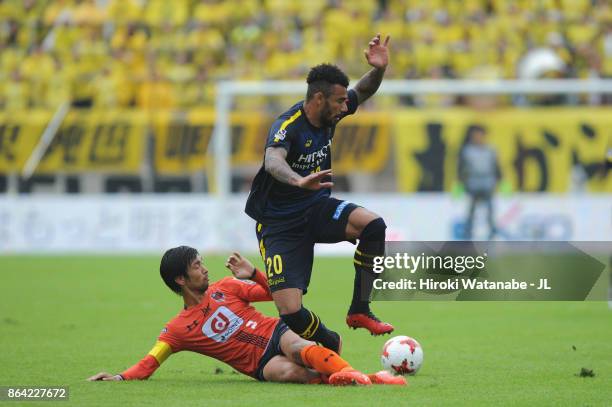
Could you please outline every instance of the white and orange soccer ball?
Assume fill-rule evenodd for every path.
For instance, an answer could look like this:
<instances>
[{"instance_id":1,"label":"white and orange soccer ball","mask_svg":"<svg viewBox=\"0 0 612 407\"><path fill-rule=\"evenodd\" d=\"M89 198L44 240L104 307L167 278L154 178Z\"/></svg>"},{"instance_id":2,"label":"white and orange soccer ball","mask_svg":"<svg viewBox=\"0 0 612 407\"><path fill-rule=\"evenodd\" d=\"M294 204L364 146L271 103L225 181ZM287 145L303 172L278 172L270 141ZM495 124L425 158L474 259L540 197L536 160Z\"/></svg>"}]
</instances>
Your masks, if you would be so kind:
<instances>
[{"instance_id":1,"label":"white and orange soccer ball","mask_svg":"<svg viewBox=\"0 0 612 407\"><path fill-rule=\"evenodd\" d=\"M382 350L381 357L381 361L383 368L393 374L400 375L415 375L420 368L423 362L423 350L419 342L413 338L406 336L395 336L386 342Z\"/></svg>"}]
</instances>

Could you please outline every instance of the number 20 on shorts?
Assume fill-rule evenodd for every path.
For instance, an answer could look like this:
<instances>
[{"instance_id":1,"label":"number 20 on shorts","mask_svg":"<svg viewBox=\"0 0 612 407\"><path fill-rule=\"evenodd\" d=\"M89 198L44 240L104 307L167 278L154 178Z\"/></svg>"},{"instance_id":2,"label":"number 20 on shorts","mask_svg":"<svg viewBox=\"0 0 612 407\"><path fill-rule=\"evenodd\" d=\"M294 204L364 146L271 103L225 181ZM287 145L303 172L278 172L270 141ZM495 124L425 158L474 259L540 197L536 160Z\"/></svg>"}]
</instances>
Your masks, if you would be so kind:
<instances>
[{"instance_id":1,"label":"number 20 on shorts","mask_svg":"<svg viewBox=\"0 0 612 407\"><path fill-rule=\"evenodd\" d=\"M272 257L267 257L266 262L267 270L267 274L268 278L272 278L274 274L281 274L283 269L282 259L280 255L277 254Z\"/></svg>"}]
</instances>

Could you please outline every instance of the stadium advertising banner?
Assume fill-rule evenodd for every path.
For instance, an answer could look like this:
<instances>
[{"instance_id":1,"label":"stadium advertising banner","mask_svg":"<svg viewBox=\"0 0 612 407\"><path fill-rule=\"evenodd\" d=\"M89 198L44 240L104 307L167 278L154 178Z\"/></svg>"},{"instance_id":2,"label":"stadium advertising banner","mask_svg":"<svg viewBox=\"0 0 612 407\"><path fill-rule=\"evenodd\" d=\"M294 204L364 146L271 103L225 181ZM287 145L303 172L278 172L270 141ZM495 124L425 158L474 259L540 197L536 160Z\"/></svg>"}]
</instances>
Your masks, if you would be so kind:
<instances>
[{"instance_id":1,"label":"stadium advertising banner","mask_svg":"<svg viewBox=\"0 0 612 407\"><path fill-rule=\"evenodd\" d=\"M76 196L32 196L4 197L0 199L0 254L16 253L71 252L159 252L176 245L187 244L207 252L239 250L250 254L259 248L254 233L254 222L243 212L246 196L241 194L222 201L209 196L192 194L184 195ZM612 241L612 201L609 196L516 195L511 198L497 198L496 221L499 241ZM387 241L441 241L462 240L467 208L467 200L454 200L447 194L422 194L417 196L395 195L357 195L341 194L336 197L363 205L383 216L387 225ZM318 253L334 255L342 254L351 255L355 247L349 243L317 246ZM478 240L487 238L484 219L477 216L474 237Z\"/></svg>"},{"instance_id":2,"label":"stadium advertising banner","mask_svg":"<svg viewBox=\"0 0 612 407\"><path fill-rule=\"evenodd\" d=\"M208 152L214 129L215 111L208 109L180 112L160 112L153 120L153 132L155 143L155 167L160 174L169 175L183 174L187 172L202 171L208 169L208 165L214 165L214 160L209 159ZM260 139L265 139L269 120L261 115L251 114L239 114L235 113L230 116L232 127L232 164L237 165L251 164L261 160L262 155Z\"/></svg>"},{"instance_id":3,"label":"stadium advertising banner","mask_svg":"<svg viewBox=\"0 0 612 407\"><path fill-rule=\"evenodd\" d=\"M161 112L153 119L153 132L155 139L155 167L160 174L173 175L205 170L215 162L207 154L214 128L215 113L211 110L193 110L181 113ZM367 112L348 118L337 129L334 138L334 173L342 175L355 171L377 172L385 168L390 154L392 121L391 115L378 113ZM232 166L253 166L261 163L266 136L273 119L265 115L250 113L233 113L230 117L232 128Z\"/></svg>"},{"instance_id":4,"label":"stadium advertising banner","mask_svg":"<svg viewBox=\"0 0 612 407\"><path fill-rule=\"evenodd\" d=\"M51 173L61 171L71 173L86 171L95 171L129 173L138 173L143 160L144 148L144 136L147 124L146 115L139 111L127 112L91 110L92 111L73 111L68 113L53 141L47 150L37 170L40 173Z\"/></svg>"},{"instance_id":5,"label":"stadium advertising banner","mask_svg":"<svg viewBox=\"0 0 612 407\"><path fill-rule=\"evenodd\" d=\"M342 125L337 127L333 144L333 166L334 174L343 175L356 171L365 172L379 172L385 168L390 156L392 136L392 115L383 113L360 112L360 114L348 117L342 121Z\"/></svg>"},{"instance_id":6,"label":"stadium advertising banner","mask_svg":"<svg viewBox=\"0 0 612 407\"><path fill-rule=\"evenodd\" d=\"M565 192L572 189L572 180L584 179L588 192L612 192L612 179L605 171L604 162L612 128L612 117L608 109L588 108L523 109L514 109L479 112L471 110L445 110L441 111L425 110L398 113L394 118L396 147L395 158L397 173L398 190L407 192L420 191L450 191L457 180L458 156L471 127L477 125L486 128L487 142L497 151L503 179L511 184L512 190L526 192Z\"/></svg>"},{"instance_id":7,"label":"stadium advertising banner","mask_svg":"<svg viewBox=\"0 0 612 407\"><path fill-rule=\"evenodd\" d=\"M7 112L0 112L0 173L4 173L17 172L22 170L35 147L44 129L51 118L53 112L47 111L27 111Z\"/></svg>"},{"instance_id":8,"label":"stadium advertising banner","mask_svg":"<svg viewBox=\"0 0 612 407\"><path fill-rule=\"evenodd\" d=\"M175 112L166 110L151 112L134 110L118 112L95 110L84 111L73 110L67 115L37 169L37 173L96 171L132 174L138 173L146 153L146 141L149 134L154 142L154 167L160 175L177 175L208 170L215 164L208 154L214 128L215 112L210 109L195 109ZM346 119L336 132L334 144L334 173L343 175L353 171L378 172L386 167L390 154L392 121L391 115L366 112ZM11 114L0 114L0 173L21 172L54 112L48 111L22 112ZM251 113L233 113L230 118L232 125L232 166L259 166L263 155L263 145L273 118L266 115Z\"/></svg>"},{"instance_id":9,"label":"stadium advertising banner","mask_svg":"<svg viewBox=\"0 0 612 407\"><path fill-rule=\"evenodd\" d=\"M458 155L472 126L483 126L487 133L487 141L497 150L504 183L515 192L566 192L584 188L587 192L612 192L612 179L605 170L604 160L612 126L612 116L602 108L548 108L526 110L511 109L480 112L456 109L438 110L403 110L392 113L364 112L347 118L337 129L334 139L334 173L339 176L356 172L380 173L393 165L398 192L434 192L451 191L457 182ZM150 137L155 146L152 161L157 173L163 175L178 175L214 169L215 161L210 155L215 116L212 109L194 109L183 111L81 111L73 110L67 115L37 169L37 173L95 171L130 174L138 173L147 151L147 141ZM0 173L21 171L52 115L49 111L1 113L3 125L0 129ZM231 160L234 167L257 167L261 163L264 141L273 118L262 113L232 113L230 118L232 127Z\"/></svg>"},{"instance_id":10,"label":"stadium advertising banner","mask_svg":"<svg viewBox=\"0 0 612 407\"><path fill-rule=\"evenodd\" d=\"M66 173L78 173L84 171L99 171L113 173L138 173L143 159L145 134L147 126L147 117L144 112L134 111L128 112L92 110L84 111L75 110L68 113L47 149L36 170L37 174ZM53 114L51 111L24 111L0 114L0 120L3 124L0 128L0 172L20 172L40 140L42 134Z\"/></svg>"}]
</instances>

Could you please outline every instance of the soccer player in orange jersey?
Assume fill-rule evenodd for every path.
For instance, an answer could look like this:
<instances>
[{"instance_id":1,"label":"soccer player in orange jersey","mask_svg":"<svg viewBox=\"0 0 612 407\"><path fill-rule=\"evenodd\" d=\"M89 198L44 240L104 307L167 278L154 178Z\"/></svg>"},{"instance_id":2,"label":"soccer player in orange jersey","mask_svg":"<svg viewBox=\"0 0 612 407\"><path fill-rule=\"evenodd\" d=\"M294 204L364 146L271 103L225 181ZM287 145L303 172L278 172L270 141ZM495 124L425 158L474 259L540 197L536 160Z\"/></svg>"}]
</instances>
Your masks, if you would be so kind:
<instances>
[{"instance_id":1,"label":"soccer player in orange jersey","mask_svg":"<svg viewBox=\"0 0 612 407\"><path fill-rule=\"evenodd\" d=\"M91 381L148 379L171 354L186 350L212 357L228 364L238 371L261 381L308 383L327 383L335 385L357 384L366 385L373 383L384 384L405 384L405 380L385 372L370 375L366 375L354 369L335 352L303 339L293 332L278 318L264 316L252 306L251 302L273 300L264 275L238 253L231 254L226 263L234 277L227 277L209 285L208 272L197 250L186 246L180 246L167 251L162 258L160 268L161 277L169 288L183 297L184 309L166 325L152 350L136 364L119 374L99 373L87 379Z\"/></svg>"}]
</instances>

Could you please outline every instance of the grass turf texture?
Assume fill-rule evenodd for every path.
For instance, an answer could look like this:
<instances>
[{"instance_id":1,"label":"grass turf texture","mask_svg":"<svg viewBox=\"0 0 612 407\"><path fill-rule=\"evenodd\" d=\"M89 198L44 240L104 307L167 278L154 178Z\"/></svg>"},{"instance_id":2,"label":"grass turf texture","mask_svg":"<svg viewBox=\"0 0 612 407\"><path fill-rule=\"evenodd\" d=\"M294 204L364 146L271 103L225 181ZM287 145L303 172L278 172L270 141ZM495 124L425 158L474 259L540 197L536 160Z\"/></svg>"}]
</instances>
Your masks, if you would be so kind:
<instances>
[{"instance_id":1,"label":"grass turf texture","mask_svg":"<svg viewBox=\"0 0 612 407\"><path fill-rule=\"evenodd\" d=\"M86 382L85 378L100 371L119 372L135 363L149 351L163 325L181 309L181 300L167 289L158 275L158 257L134 257L60 256L42 257L0 256L0 286L2 290L0 313L0 346L3 364L0 385L62 385L70 387L70 400L59 405L141 405L152 406L229 405L351 405L560 405L603 406L612 403L612 313L604 302L547 303L459 302L377 302L373 307L377 314L396 325L395 333L413 336L421 342L425 356L423 368L407 387L379 386L356 388L259 383L212 359L190 353L182 353L171 357L148 382ZM358 369L373 373L380 369L379 352L388 337L372 337L365 330L350 331L343 322L352 289L353 274L350 258L318 258L305 304L320 315L328 326L338 330L344 337L343 356ZM226 275L222 257L204 257L213 281ZM583 367L593 369L596 376L584 378L576 376ZM257 307L267 314L276 315L272 304L262 304Z\"/></svg>"}]
</instances>

